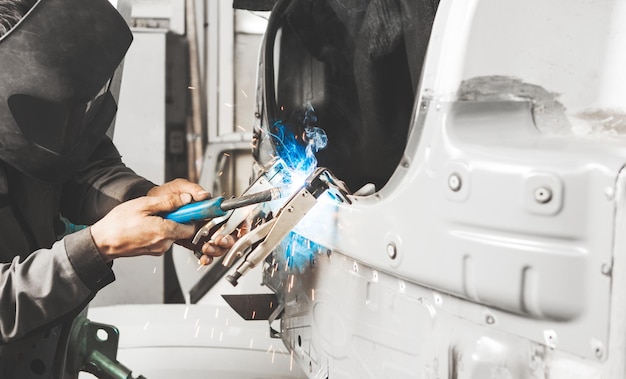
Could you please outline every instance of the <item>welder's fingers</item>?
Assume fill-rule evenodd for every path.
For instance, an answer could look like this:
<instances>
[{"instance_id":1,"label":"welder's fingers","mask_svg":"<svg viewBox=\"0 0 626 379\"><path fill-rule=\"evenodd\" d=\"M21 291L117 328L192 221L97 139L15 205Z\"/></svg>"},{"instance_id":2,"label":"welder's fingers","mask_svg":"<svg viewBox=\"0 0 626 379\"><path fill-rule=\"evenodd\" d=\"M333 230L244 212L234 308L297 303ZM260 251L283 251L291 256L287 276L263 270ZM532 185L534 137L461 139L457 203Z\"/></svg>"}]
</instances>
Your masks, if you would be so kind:
<instances>
[{"instance_id":1,"label":"welder's fingers","mask_svg":"<svg viewBox=\"0 0 626 379\"><path fill-rule=\"evenodd\" d=\"M194 201L199 201L207 199L211 197L211 194L198 184L189 181L185 179L178 178L159 186L154 187L148 191L147 196L161 196L169 194L177 194L188 193L192 196Z\"/></svg>"},{"instance_id":2,"label":"welder's fingers","mask_svg":"<svg viewBox=\"0 0 626 379\"><path fill-rule=\"evenodd\" d=\"M208 265L212 263L214 258L212 256L202 255L199 260L199 264L202 265Z\"/></svg>"},{"instance_id":3,"label":"welder's fingers","mask_svg":"<svg viewBox=\"0 0 626 379\"><path fill-rule=\"evenodd\" d=\"M229 235L217 235L213 241L209 241L202 246L202 251L206 256L217 257L223 255L233 246L235 241L233 237Z\"/></svg>"},{"instance_id":4,"label":"welder's fingers","mask_svg":"<svg viewBox=\"0 0 626 379\"><path fill-rule=\"evenodd\" d=\"M200 258L199 263L204 265L212 263L214 257L218 257L224 255L232 248L236 241L238 239L249 231L250 227L248 222L244 220L232 234L217 234L213 235L212 239L202 245L202 252L204 255Z\"/></svg>"},{"instance_id":5,"label":"welder's fingers","mask_svg":"<svg viewBox=\"0 0 626 379\"><path fill-rule=\"evenodd\" d=\"M161 255L170 248L174 241L181 239L187 239L193 236L195 229L192 225L185 225L161 218L157 213L175 209L191 201L191 194L176 194L157 197L142 197L124 203L116 207L103 218L90 227L91 234L98 250L106 261L121 257L144 255Z\"/></svg>"},{"instance_id":6,"label":"welder's fingers","mask_svg":"<svg viewBox=\"0 0 626 379\"><path fill-rule=\"evenodd\" d=\"M175 193L160 196L146 197L135 199L138 201L142 201L142 205L147 213L152 214L157 214L162 212L173 211L189 203L193 200L192 195L188 193Z\"/></svg>"}]
</instances>

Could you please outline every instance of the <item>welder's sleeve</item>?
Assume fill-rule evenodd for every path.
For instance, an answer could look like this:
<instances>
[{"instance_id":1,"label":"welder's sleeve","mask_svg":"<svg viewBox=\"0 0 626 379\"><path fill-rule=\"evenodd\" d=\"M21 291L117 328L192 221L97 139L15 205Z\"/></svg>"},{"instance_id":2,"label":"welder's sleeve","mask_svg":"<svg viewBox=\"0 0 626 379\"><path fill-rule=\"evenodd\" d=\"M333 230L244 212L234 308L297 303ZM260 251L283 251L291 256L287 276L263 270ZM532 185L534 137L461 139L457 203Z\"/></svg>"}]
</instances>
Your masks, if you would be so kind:
<instances>
[{"instance_id":1,"label":"welder's sleeve","mask_svg":"<svg viewBox=\"0 0 626 379\"><path fill-rule=\"evenodd\" d=\"M61 213L75 224L90 225L102 218L113 208L123 202L146 194L155 184L138 175L132 170L123 164L120 154L109 138L105 137L90 157L87 163L73 179L64 184L61 200Z\"/></svg>"},{"instance_id":2,"label":"welder's sleeve","mask_svg":"<svg viewBox=\"0 0 626 379\"><path fill-rule=\"evenodd\" d=\"M12 342L44 327L70 321L93 297L98 290L114 280L113 272L100 256L92 239L88 228L67 236L48 249L42 249L35 251L26 258L15 257L11 262L0 264L0 344Z\"/></svg>"}]
</instances>

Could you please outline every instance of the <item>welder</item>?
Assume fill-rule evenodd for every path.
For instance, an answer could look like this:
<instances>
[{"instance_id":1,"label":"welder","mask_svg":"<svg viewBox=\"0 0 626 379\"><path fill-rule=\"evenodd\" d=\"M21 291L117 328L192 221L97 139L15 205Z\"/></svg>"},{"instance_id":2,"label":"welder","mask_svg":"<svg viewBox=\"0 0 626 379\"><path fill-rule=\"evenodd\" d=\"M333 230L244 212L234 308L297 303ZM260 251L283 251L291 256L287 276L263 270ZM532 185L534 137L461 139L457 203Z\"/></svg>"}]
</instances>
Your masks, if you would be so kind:
<instances>
[{"instance_id":1,"label":"welder","mask_svg":"<svg viewBox=\"0 0 626 379\"><path fill-rule=\"evenodd\" d=\"M108 88L112 76L132 41L132 35L126 23L108 0L0 0L0 378L68 378L77 376L63 368L69 330L73 320L86 306L99 290L114 280L112 262L115 258L145 255L162 255L175 241L182 244L194 235L194 227L161 218L159 214L173 210L194 200L203 200L211 196L198 185L181 178L158 186L139 176L122 163L119 153L105 133L111 124L116 110L116 104ZM221 254L235 242L228 236L203 245L202 250L208 256ZM75 224L91 226L58 239L56 229L60 215Z\"/></svg>"}]
</instances>

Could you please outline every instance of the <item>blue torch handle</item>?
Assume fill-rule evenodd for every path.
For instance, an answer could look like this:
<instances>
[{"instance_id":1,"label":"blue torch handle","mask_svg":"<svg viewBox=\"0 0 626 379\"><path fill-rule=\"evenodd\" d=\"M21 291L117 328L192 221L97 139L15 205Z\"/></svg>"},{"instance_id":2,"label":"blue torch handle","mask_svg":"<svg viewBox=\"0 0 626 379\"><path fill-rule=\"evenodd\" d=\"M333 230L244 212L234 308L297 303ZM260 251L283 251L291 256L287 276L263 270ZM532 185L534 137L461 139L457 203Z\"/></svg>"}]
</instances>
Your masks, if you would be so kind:
<instances>
[{"instance_id":1,"label":"blue torch handle","mask_svg":"<svg viewBox=\"0 0 626 379\"><path fill-rule=\"evenodd\" d=\"M223 197L217 197L206 200L188 204L170 213L165 214L163 218L168 219L183 224L209 219L226 215L226 212L221 209L221 205L224 199Z\"/></svg>"}]
</instances>

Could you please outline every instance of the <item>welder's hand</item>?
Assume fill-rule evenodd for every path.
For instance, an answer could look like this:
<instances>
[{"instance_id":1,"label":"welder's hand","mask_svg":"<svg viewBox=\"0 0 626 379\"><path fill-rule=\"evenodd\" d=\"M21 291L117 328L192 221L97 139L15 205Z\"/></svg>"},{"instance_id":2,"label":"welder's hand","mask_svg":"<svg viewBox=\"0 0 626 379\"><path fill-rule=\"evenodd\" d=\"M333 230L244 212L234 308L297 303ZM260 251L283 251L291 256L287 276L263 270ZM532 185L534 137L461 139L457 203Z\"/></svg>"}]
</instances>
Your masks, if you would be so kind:
<instances>
[{"instance_id":1,"label":"welder's hand","mask_svg":"<svg viewBox=\"0 0 626 379\"><path fill-rule=\"evenodd\" d=\"M199 263L202 265L207 265L213 262L214 257L218 257L223 255L227 253L230 248L234 245L235 241L234 237L231 235L217 235L213 241L209 241L202 245L202 252L204 255L200 257Z\"/></svg>"},{"instance_id":2,"label":"welder's hand","mask_svg":"<svg viewBox=\"0 0 626 379\"><path fill-rule=\"evenodd\" d=\"M103 218L91 226L92 237L99 251L107 262L117 258L144 255L161 255L170 248L174 241L188 239L194 235L195 229L192 225L183 225L170 220L163 219L158 213L172 211L192 201L192 196L188 193L177 194L177 193L161 196L147 196L128 201L119 205L112 210Z\"/></svg>"},{"instance_id":3,"label":"welder's hand","mask_svg":"<svg viewBox=\"0 0 626 379\"><path fill-rule=\"evenodd\" d=\"M203 255L198 262L202 265L207 265L211 263L215 257L221 256L227 253L229 249L233 246L237 239L246 233L249 229L248 222L243 222L231 235L216 235L212 241L209 241L203 244L202 249Z\"/></svg>"},{"instance_id":4,"label":"welder's hand","mask_svg":"<svg viewBox=\"0 0 626 379\"><path fill-rule=\"evenodd\" d=\"M179 178L163 184L163 185L155 187L148 191L147 196L158 196L170 194L178 194L187 193L192 195L194 201L199 201L207 199L211 197L210 193L203 188L198 184ZM200 264L210 264L214 258L223 255L234 245L236 235L233 232L233 235L219 236L213 241L206 242L202 247L202 251L204 255L200 260ZM192 237L175 241L175 243L191 250L195 250L196 246L190 242Z\"/></svg>"},{"instance_id":5,"label":"welder's hand","mask_svg":"<svg viewBox=\"0 0 626 379\"><path fill-rule=\"evenodd\" d=\"M207 199L211 197L211 194L198 184L194 183L182 178L178 178L158 186L154 187L148 191L147 196L161 196L171 194L177 194L188 193L192 196L194 201L199 201Z\"/></svg>"},{"instance_id":6,"label":"welder's hand","mask_svg":"<svg viewBox=\"0 0 626 379\"><path fill-rule=\"evenodd\" d=\"M211 194L198 184L194 183L182 178L178 178L153 188L147 192L146 196L160 196L172 194L179 194L188 193L193 197L193 201L201 201L210 198ZM193 250L195 246L191 243L191 239L182 239L175 241L175 243L188 249Z\"/></svg>"}]
</instances>

